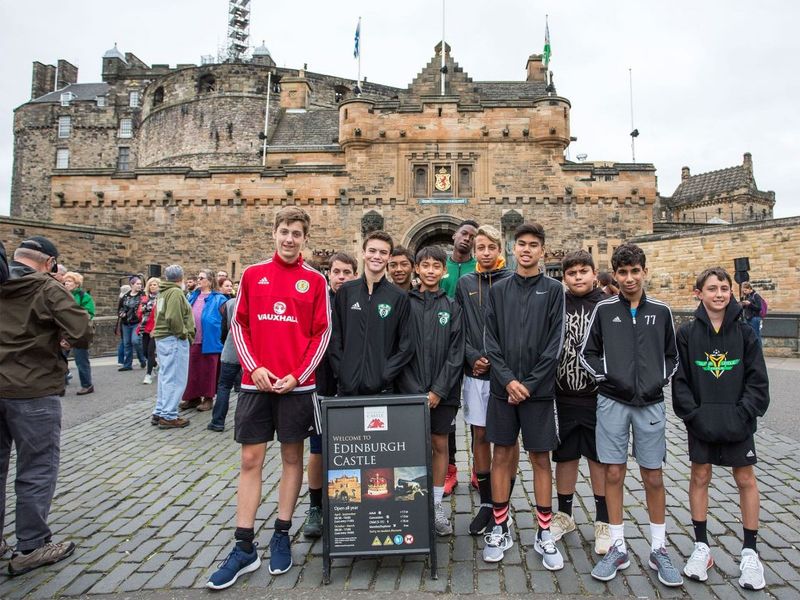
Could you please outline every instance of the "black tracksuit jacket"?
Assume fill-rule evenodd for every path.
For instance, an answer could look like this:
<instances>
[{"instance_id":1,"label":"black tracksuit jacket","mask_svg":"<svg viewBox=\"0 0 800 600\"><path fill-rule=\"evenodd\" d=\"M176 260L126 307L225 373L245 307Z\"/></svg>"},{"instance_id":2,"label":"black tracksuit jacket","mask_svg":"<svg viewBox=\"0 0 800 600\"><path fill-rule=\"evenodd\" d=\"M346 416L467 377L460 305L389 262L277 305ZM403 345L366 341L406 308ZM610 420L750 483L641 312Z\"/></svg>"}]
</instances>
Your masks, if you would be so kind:
<instances>
[{"instance_id":1,"label":"black tracksuit jacket","mask_svg":"<svg viewBox=\"0 0 800 600\"><path fill-rule=\"evenodd\" d=\"M336 294L333 317L333 330L328 352L334 374L338 380L339 395L344 396L377 394L392 389L395 379L413 355L413 336L409 321L409 300L406 292L383 278L374 284L371 296L364 276L358 279L344 283Z\"/></svg>"},{"instance_id":2,"label":"black tracksuit jacket","mask_svg":"<svg viewBox=\"0 0 800 600\"><path fill-rule=\"evenodd\" d=\"M542 274L526 278L515 273L492 287L486 312L486 345L491 366L490 391L493 398L508 399L506 385L515 379L526 386L530 394L529 400L540 401L553 401L555 397L555 385L556 373L563 340L564 292L561 282Z\"/></svg>"},{"instance_id":3,"label":"black tracksuit jacket","mask_svg":"<svg viewBox=\"0 0 800 600\"><path fill-rule=\"evenodd\" d=\"M719 333L715 332L702 302L695 312L695 319L682 325L677 334L677 341L680 363L672 383L672 397L675 414L685 422L688 431L698 438L711 443L729 443L745 440L756 431L756 418L764 415L769 405L769 382L761 345L751 327L739 319L743 307L733 300L728 305Z\"/></svg>"},{"instance_id":4,"label":"black tracksuit jacket","mask_svg":"<svg viewBox=\"0 0 800 600\"><path fill-rule=\"evenodd\" d=\"M315 372L315 381L317 394L326 397L336 396L338 384L331 363L329 352L327 349L326 352L319 364ZM329 290L330 306L333 307L335 303L335 296L334 292Z\"/></svg>"},{"instance_id":5,"label":"black tracksuit jacket","mask_svg":"<svg viewBox=\"0 0 800 600\"><path fill-rule=\"evenodd\" d=\"M482 357L488 357L485 339L486 339L485 314L491 288L514 273L504 267L490 272L472 272L459 278L456 290L456 302L461 306L465 341L464 374L473 378L473 364ZM479 375L476 379L490 380L490 370L483 375Z\"/></svg>"},{"instance_id":6,"label":"black tracksuit jacket","mask_svg":"<svg viewBox=\"0 0 800 600\"><path fill-rule=\"evenodd\" d=\"M460 404L460 384L464 352L464 335L461 307L442 290L435 292L424 292L413 290L408 293L410 304L409 326L413 331L414 351L412 359L403 369L396 382L397 390L403 394L427 394L430 390L440 397L440 404L456 406Z\"/></svg>"},{"instance_id":7,"label":"black tracksuit jacket","mask_svg":"<svg viewBox=\"0 0 800 600\"><path fill-rule=\"evenodd\" d=\"M588 331L581 348L581 363L598 382L598 390L600 394L622 403L635 406L645 406L663 401L663 388L674 374L678 364L678 357L672 313L666 304L648 297L643 293L634 318L630 311L630 303L621 293L597 304L593 313Z\"/></svg>"}]
</instances>

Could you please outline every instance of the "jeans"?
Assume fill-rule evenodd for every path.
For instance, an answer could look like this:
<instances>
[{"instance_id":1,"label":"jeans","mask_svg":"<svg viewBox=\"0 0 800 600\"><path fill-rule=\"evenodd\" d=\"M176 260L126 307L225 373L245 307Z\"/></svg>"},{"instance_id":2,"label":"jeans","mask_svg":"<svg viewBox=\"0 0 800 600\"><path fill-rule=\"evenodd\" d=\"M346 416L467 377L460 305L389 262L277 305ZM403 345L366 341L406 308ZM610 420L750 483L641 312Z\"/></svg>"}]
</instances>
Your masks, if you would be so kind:
<instances>
[{"instance_id":1,"label":"jeans","mask_svg":"<svg viewBox=\"0 0 800 600\"><path fill-rule=\"evenodd\" d=\"M6 483L9 469L12 441L16 448L16 478L14 483L16 496L15 521L15 530L18 551L32 551L42 546L50 539L52 534L47 522L55 489L60 460L60 439L62 410L60 398L56 396L18 399L0 398L0 534L5 523Z\"/></svg>"},{"instance_id":2,"label":"jeans","mask_svg":"<svg viewBox=\"0 0 800 600\"><path fill-rule=\"evenodd\" d=\"M156 364L156 347L155 340L149 333L142 333L142 345L147 361L147 374L151 375Z\"/></svg>"},{"instance_id":3,"label":"jeans","mask_svg":"<svg viewBox=\"0 0 800 600\"><path fill-rule=\"evenodd\" d=\"M747 320L748 323L754 331L759 342L763 344L761 334L761 324L762 318L759 316L755 316L748 319Z\"/></svg>"},{"instance_id":4,"label":"jeans","mask_svg":"<svg viewBox=\"0 0 800 600\"><path fill-rule=\"evenodd\" d=\"M92 386L91 368L88 349L75 348L71 349L74 354L75 363L78 370L80 382L82 388L87 388Z\"/></svg>"},{"instance_id":5,"label":"jeans","mask_svg":"<svg viewBox=\"0 0 800 600\"><path fill-rule=\"evenodd\" d=\"M184 392L188 378L190 345L188 340L181 340L174 336L171 336L156 340L157 352L159 359L159 371L157 391L157 401L154 414L166 420L175 420L178 415L178 406Z\"/></svg>"},{"instance_id":6,"label":"jeans","mask_svg":"<svg viewBox=\"0 0 800 600\"><path fill-rule=\"evenodd\" d=\"M133 358L133 349L135 349L141 367L145 365L145 359L142 347L141 336L135 332L139 324L128 325L122 324L122 330L124 345L124 357L123 366L126 368L132 368Z\"/></svg>"},{"instance_id":7,"label":"jeans","mask_svg":"<svg viewBox=\"0 0 800 600\"><path fill-rule=\"evenodd\" d=\"M121 336L121 331L120 334L120 340L117 347L117 363L122 366L124 363L125 352L124 347L124 341Z\"/></svg>"},{"instance_id":8,"label":"jeans","mask_svg":"<svg viewBox=\"0 0 800 600\"><path fill-rule=\"evenodd\" d=\"M241 371L241 366L237 363L232 363L220 362L220 371L215 403L213 408L211 424L215 426L224 427L225 421L229 407L230 392L235 383L240 379Z\"/></svg>"}]
</instances>

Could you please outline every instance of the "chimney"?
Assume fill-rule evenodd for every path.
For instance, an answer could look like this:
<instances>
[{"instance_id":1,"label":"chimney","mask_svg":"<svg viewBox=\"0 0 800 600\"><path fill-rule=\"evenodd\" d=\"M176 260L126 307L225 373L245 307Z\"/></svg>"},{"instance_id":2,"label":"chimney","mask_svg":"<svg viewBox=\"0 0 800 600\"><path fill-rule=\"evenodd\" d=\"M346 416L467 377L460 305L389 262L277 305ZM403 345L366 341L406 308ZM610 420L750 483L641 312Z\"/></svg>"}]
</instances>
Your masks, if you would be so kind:
<instances>
[{"instance_id":1,"label":"chimney","mask_svg":"<svg viewBox=\"0 0 800 600\"><path fill-rule=\"evenodd\" d=\"M57 76L56 89L62 89L68 85L77 83L78 75L78 68L67 61L60 58L57 63Z\"/></svg>"},{"instance_id":2,"label":"chimney","mask_svg":"<svg viewBox=\"0 0 800 600\"><path fill-rule=\"evenodd\" d=\"M280 103L281 108L290 109L307 109L309 105L309 101L311 93L311 86L305 78L302 70L299 77L283 77L280 82L281 86Z\"/></svg>"},{"instance_id":3,"label":"chimney","mask_svg":"<svg viewBox=\"0 0 800 600\"><path fill-rule=\"evenodd\" d=\"M747 152L743 156L743 165L746 171L752 176L753 172L752 156L751 153Z\"/></svg>"},{"instance_id":4,"label":"chimney","mask_svg":"<svg viewBox=\"0 0 800 600\"><path fill-rule=\"evenodd\" d=\"M38 61L33 61L32 73L31 99L37 98L55 90L56 67L52 65L46 65Z\"/></svg>"},{"instance_id":5,"label":"chimney","mask_svg":"<svg viewBox=\"0 0 800 600\"><path fill-rule=\"evenodd\" d=\"M542 62L542 55L532 54L534 55L529 56L527 63L527 81L538 81L545 82L547 81L546 74L546 70Z\"/></svg>"},{"instance_id":6,"label":"chimney","mask_svg":"<svg viewBox=\"0 0 800 600\"><path fill-rule=\"evenodd\" d=\"M687 180L690 176L690 170L688 166L683 166L681 172L681 180Z\"/></svg>"}]
</instances>

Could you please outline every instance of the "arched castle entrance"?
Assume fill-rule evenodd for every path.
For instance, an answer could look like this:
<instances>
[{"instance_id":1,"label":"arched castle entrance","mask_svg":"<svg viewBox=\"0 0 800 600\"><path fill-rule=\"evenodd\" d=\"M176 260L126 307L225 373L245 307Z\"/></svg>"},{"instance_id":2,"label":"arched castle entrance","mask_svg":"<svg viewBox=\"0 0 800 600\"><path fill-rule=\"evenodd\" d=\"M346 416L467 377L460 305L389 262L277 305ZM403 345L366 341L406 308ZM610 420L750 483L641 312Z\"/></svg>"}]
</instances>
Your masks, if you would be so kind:
<instances>
[{"instance_id":1,"label":"arched castle entrance","mask_svg":"<svg viewBox=\"0 0 800 600\"><path fill-rule=\"evenodd\" d=\"M442 246L449 254L452 250L453 242L453 236L463 219L450 215L442 214L425 218L413 226L405 235L402 243L414 254L423 247L434 245Z\"/></svg>"}]
</instances>

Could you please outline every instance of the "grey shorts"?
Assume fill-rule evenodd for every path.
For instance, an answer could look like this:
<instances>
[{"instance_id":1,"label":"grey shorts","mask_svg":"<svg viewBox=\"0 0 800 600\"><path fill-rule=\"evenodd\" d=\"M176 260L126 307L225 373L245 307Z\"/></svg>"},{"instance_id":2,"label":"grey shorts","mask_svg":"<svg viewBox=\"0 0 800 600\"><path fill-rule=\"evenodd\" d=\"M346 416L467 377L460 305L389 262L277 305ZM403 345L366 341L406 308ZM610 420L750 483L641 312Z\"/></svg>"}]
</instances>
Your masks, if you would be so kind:
<instances>
[{"instance_id":1,"label":"grey shorts","mask_svg":"<svg viewBox=\"0 0 800 600\"><path fill-rule=\"evenodd\" d=\"M616 401L602 395L598 395L597 408L596 445L599 463L607 464L623 464L627 462L630 436L633 432L632 453L640 467L651 469L661 468L666 456L665 428L666 424L666 411L664 402L645 406L631 406Z\"/></svg>"}]
</instances>

